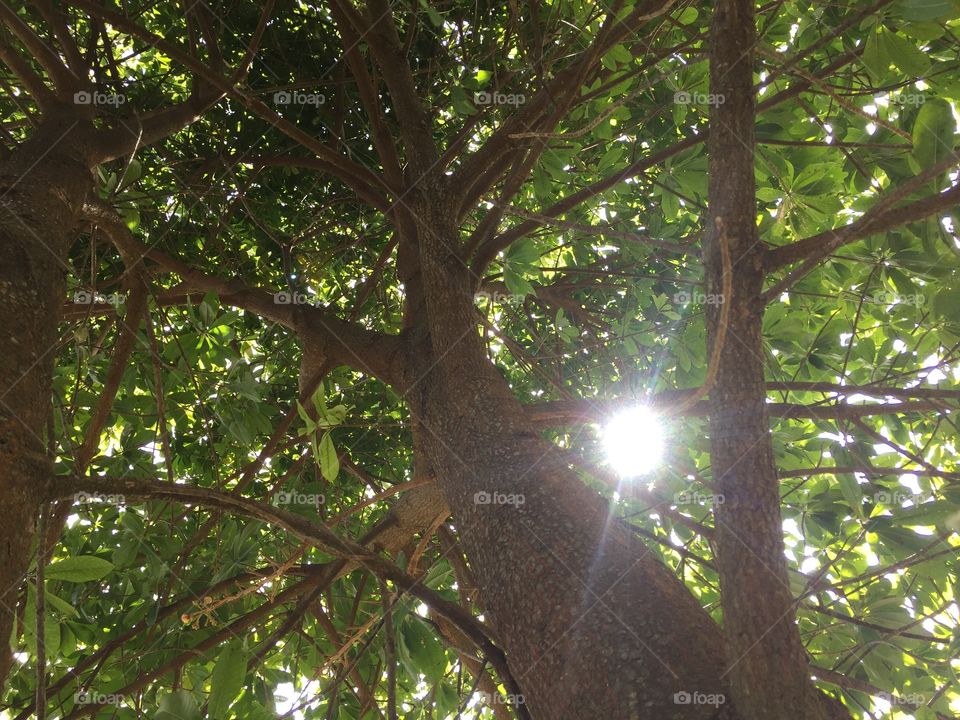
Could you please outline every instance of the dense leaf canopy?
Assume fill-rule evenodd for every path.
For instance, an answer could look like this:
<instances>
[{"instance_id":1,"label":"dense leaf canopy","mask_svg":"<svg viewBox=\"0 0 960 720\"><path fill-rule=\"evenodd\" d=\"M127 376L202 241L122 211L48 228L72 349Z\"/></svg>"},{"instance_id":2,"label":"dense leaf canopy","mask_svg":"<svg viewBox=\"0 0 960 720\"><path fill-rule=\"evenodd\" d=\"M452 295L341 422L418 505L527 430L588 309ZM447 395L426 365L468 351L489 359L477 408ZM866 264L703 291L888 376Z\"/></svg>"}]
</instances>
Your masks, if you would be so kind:
<instances>
[{"instance_id":1,"label":"dense leaf canopy","mask_svg":"<svg viewBox=\"0 0 960 720\"><path fill-rule=\"evenodd\" d=\"M68 29L91 64L99 124L121 121L132 133L150 112L190 97L199 62L231 89L191 126L99 167L99 198L119 212L144 261L125 264L106 228L86 223L71 250L54 380L56 474L171 482L244 495L362 541L416 483L407 399L357 362L328 362L313 386L301 376L302 345L294 333L202 276L268 290L280 310L312 304L368 330L395 335L404 327L405 282L399 274L390 178L374 136L384 134L401 168L409 168L391 95L367 61L367 38L349 36L326 3L216 2L199 15L173 2L127 2L117 16L88 1L63 4ZM764 333L767 386L791 580L803 642L822 688L842 699L856 717L949 717L960 710L958 401L960 397L960 204L937 200L954 183L960 91L960 3L950 0L819 3L779 0L758 5L756 177L760 239L770 248ZM545 133L522 113L536 101L550 107L551 82L581 60L608 17L605 3L557 0L519 4L424 0L394 4L394 18L448 175L474 191L461 215L462 239L477 248L477 318L490 358L559 452L676 573L719 622L719 580L715 569L709 435L703 400L676 412L678 391L699 387L708 374L705 308L724 299L706 292L700 252L706 218L708 114L725 99L707 87L709 4L678 2L654 25L609 48L576 92L571 108ZM156 718L382 718L393 686L401 718L509 718L501 680L423 600L355 564L338 574L335 557L270 517L251 518L218 501L128 497L121 490L78 493L44 574L46 693L50 717ZM479 615L485 588L473 588L452 518L440 518L388 551L425 587ZM664 459L643 477L621 479L605 458L602 428L619 409L647 402L663 409ZM13 638L18 660L4 695L5 717L28 717L36 694L37 566L33 562ZM17 72L3 71L0 101L4 141L10 148L30 137L38 106ZM516 148L545 147L527 167L509 155L497 174L472 161L504 126ZM13 3L13 12L53 48L57 37L42 13ZM249 74L236 72L256 44ZM18 43L0 36L0 57ZM171 257L199 273L176 272ZM133 300L147 293L146 313Z\"/></svg>"}]
</instances>

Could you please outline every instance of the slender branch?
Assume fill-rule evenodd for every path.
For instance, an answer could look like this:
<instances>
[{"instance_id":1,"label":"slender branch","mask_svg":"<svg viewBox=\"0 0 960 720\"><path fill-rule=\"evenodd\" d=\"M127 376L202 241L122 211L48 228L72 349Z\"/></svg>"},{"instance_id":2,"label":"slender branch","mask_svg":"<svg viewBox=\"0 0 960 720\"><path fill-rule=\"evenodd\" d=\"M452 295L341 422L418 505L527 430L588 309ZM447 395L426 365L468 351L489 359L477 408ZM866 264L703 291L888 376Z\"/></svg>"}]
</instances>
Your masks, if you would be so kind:
<instances>
[{"instance_id":1,"label":"slender branch","mask_svg":"<svg viewBox=\"0 0 960 720\"><path fill-rule=\"evenodd\" d=\"M93 0L68 0L126 33L151 45L186 67L219 91L236 99L250 111L316 154L318 158L329 161L337 176L349 185L353 178L361 178L369 185L389 191L382 178L366 168L351 161L335 152L311 135L285 119L263 102L248 92L239 88L192 56L122 15L97 5Z\"/></svg>"},{"instance_id":2,"label":"slender branch","mask_svg":"<svg viewBox=\"0 0 960 720\"><path fill-rule=\"evenodd\" d=\"M87 67L83 60L78 47L70 31L66 14L54 6L51 0L32 0L32 4L38 9L56 38L67 61L68 68L77 79L86 75Z\"/></svg>"},{"instance_id":3,"label":"slender branch","mask_svg":"<svg viewBox=\"0 0 960 720\"><path fill-rule=\"evenodd\" d=\"M816 612L838 620L877 631L887 636L893 636L933 643L948 644L952 641L950 637L939 637L927 634L920 634L883 626L857 617L849 616L834 610L812 603L804 603L806 607Z\"/></svg>"},{"instance_id":4,"label":"slender branch","mask_svg":"<svg viewBox=\"0 0 960 720\"><path fill-rule=\"evenodd\" d=\"M254 61L264 33L274 11L276 0L265 0L260 18L246 49L244 56L231 79L231 83L235 85L245 81Z\"/></svg>"},{"instance_id":5,"label":"slender branch","mask_svg":"<svg viewBox=\"0 0 960 720\"><path fill-rule=\"evenodd\" d=\"M331 13L335 20L341 37L347 64L356 82L359 96L366 115L372 126L371 135L387 180L392 185L399 189L403 184L402 170L393 139L387 128L387 122L380 103L376 87L359 50L360 37L349 20L340 2L335 1L330 6Z\"/></svg>"},{"instance_id":6,"label":"slender branch","mask_svg":"<svg viewBox=\"0 0 960 720\"><path fill-rule=\"evenodd\" d=\"M912 475L930 477L937 477L954 480L960 480L960 472L937 471L925 469L905 468L893 468L870 466L824 466L813 468L803 468L791 470L782 470L777 473L781 479L828 474L832 475L851 474L860 474L872 477Z\"/></svg>"},{"instance_id":7,"label":"slender branch","mask_svg":"<svg viewBox=\"0 0 960 720\"><path fill-rule=\"evenodd\" d=\"M382 613L384 620L384 640L387 690L387 720L397 720L396 685L396 659L395 638L393 620L392 599L386 583L381 581L380 587L382 606Z\"/></svg>"},{"instance_id":8,"label":"slender branch","mask_svg":"<svg viewBox=\"0 0 960 720\"><path fill-rule=\"evenodd\" d=\"M123 318L110 365L93 414L87 426L83 442L75 452L74 461L74 472L79 475L83 475L98 449L102 430L107 420L135 345L137 328L147 309L147 286L138 282L129 292L126 308L126 313Z\"/></svg>"},{"instance_id":9,"label":"slender branch","mask_svg":"<svg viewBox=\"0 0 960 720\"><path fill-rule=\"evenodd\" d=\"M767 382L767 391L787 391L833 393L844 396L861 395L876 397L919 398L934 400L943 399L960 399L960 389L933 387L921 387L901 388L878 385L865 385L859 386L825 382L781 381Z\"/></svg>"},{"instance_id":10,"label":"slender branch","mask_svg":"<svg viewBox=\"0 0 960 720\"><path fill-rule=\"evenodd\" d=\"M342 320L324 308L295 304L296 298L288 298L286 303L278 301L278 293L247 285L238 279L228 280L202 272L175 257L145 245L134 237L125 226L110 222L114 210L99 202L90 202L84 209L87 216L93 221L111 230L110 238L122 253L132 258L152 260L182 278L187 287L179 289L198 295L211 291L216 292L223 302L252 312L296 331L303 341L306 351L317 353L370 374L392 384L400 381L400 338L369 330L356 323Z\"/></svg>"},{"instance_id":11,"label":"slender branch","mask_svg":"<svg viewBox=\"0 0 960 720\"><path fill-rule=\"evenodd\" d=\"M9 43L0 31L0 59L22 83L24 87L30 94L42 111L48 109L56 103L56 95L48 88L40 77L30 66L13 46Z\"/></svg>"},{"instance_id":12,"label":"slender branch","mask_svg":"<svg viewBox=\"0 0 960 720\"><path fill-rule=\"evenodd\" d=\"M957 202L960 197L960 184L943 192L925 197L896 208L895 204L960 163L960 154L951 153L950 157L923 172L885 195L865 214L857 220L845 226L824 232L781 247L768 250L764 262L765 269L771 271L800 260L806 260L803 266L787 278L791 278L802 270L807 269L842 246L876 233L884 232L907 223L922 219ZM774 296L775 287L764 294ZM776 288L788 281L784 279Z\"/></svg>"},{"instance_id":13,"label":"slender branch","mask_svg":"<svg viewBox=\"0 0 960 720\"><path fill-rule=\"evenodd\" d=\"M252 157L243 157L240 162L256 166L288 167L312 169L338 176L364 200L374 208L384 213L388 213L391 207L388 197L375 187L369 184L360 175L352 175L348 177L340 174L343 170L335 163L315 157L302 157L282 155L271 157L260 156Z\"/></svg>"},{"instance_id":14,"label":"slender branch","mask_svg":"<svg viewBox=\"0 0 960 720\"><path fill-rule=\"evenodd\" d=\"M571 102L604 53L631 32L637 32L640 25L663 15L674 5L674 0L662 0L650 9L645 3L636 8L621 22L616 21L616 10L611 10L597 36L578 61L559 71L518 111L513 113L484 143L482 147L466 159L454 176L455 186L472 187L475 195L485 193L486 187L475 187L474 181L492 167L500 157L513 151L517 145L516 135L530 132L533 127L537 134L551 133L565 115Z\"/></svg>"},{"instance_id":15,"label":"slender branch","mask_svg":"<svg viewBox=\"0 0 960 720\"><path fill-rule=\"evenodd\" d=\"M675 242L657 239L640 233L617 230L608 224L591 225L569 221L562 220L514 206L507 206L503 208L505 214L512 215L563 230L571 231L584 235L597 235L640 243L672 253L680 253L694 255L699 255L699 249L691 244L687 245L680 242ZM498 201L491 201L496 205Z\"/></svg>"},{"instance_id":16,"label":"slender branch","mask_svg":"<svg viewBox=\"0 0 960 720\"><path fill-rule=\"evenodd\" d=\"M0 21L19 39L23 46L45 71L53 81L59 95L63 98L72 93L78 85L78 79L65 65L53 50L9 7L5 0L0 0Z\"/></svg>"},{"instance_id":17,"label":"slender branch","mask_svg":"<svg viewBox=\"0 0 960 720\"><path fill-rule=\"evenodd\" d=\"M93 494L122 496L125 502L135 499L169 499L192 505L200 505L256 519L286 530L301 540L342 559L358 561L370 571L416 597L453 623L483 652L513 694L519 695L520 691L508 668L502 651L488 638L486 629L477 619L454 603L447 600L373 551L351 540L339 537L325 525L311 522L302 516L258 501L211 489L182 484L132 478L86 477L61 477L53 478L44 492L46 500L69 499L81 491ZM522 718L530 718L521 705L516 710Z\"/></svg>"},{"instance_id":18,"label":"slender branch","mask_svg":"<svg viewBox=\"0 0 960 720\"><path fill-rule=\"evenodd\" d=\"M722 263L722 279L721 312L718 321L705 380L702 384L672 410L671 414L681 414L698 403L703 398L707 396L715 384L727 336L733 293L733 271L729 247L729 239L721 217L717 217L715 221L717 228L717 241L720 248Z\"/></svg>"},{"instance_id":19,"label":"slender branch","mask_svg":"<svg viewBox=\"0 0 960 720\"><path fill-rule=\"evenodd\" d=\"M770 416L786 419L808 419L828 421L849 420L878 415L890 415L915 412L934 412L943 410L943 404L930 400L916 400L899 403L846 404L828 405L808 405L793 403L767 403L766 408ZM557 400L525 405L527 416L531 421L544 425L557 424L584 424L601 422L615 412L639 401L630 398L591 400ZM688 398L694 396L699 392L699 388L692 391L673 392L654 396L641 402L659 414L666 416L693 417L707 417L710 413L710 407L708 402L686 403Z\"/></svg>"},{"instance_id":20,"label":"slender branch","mask_svg":"<svg viewBox=\"0 0 960 720\"><path fill-rule=\"evenodd\" d=\"M706 141L710 130L705 128L698 134L691 134L675 144L640 159L623 169L608 175L568 195L541 212L544 216L555 217L571 210L583 202L625 181L661 165L671 158ZM481 275L488 264L499 252L537 228L538 222L529 220L492 239L488 246L481 249L473 263L472 269L477 276ZM756 106L758 114L794 98L810 87L810 83L804 80L796 83ZM860 53L853 51L844 54L815 74L819 77L828 76L853 61Z\"/></svg>"},{"instance_id":21,"label":"slender branch","mask_svg":"<svg viewBox=\"0 0 960 720\"><path fill-rule=\"evenodd\" d=\"M432 135L429 115L419 96L410 66L400 42L390 5L386 0L368 0L365 33L372 37L369 47L376 58L394 106L407 152L407 156L413 167L414 177L421 177L435 165L438 156ZM346 1L336 0L341 10L345 9Z\"/></svg>"}]
</instances>

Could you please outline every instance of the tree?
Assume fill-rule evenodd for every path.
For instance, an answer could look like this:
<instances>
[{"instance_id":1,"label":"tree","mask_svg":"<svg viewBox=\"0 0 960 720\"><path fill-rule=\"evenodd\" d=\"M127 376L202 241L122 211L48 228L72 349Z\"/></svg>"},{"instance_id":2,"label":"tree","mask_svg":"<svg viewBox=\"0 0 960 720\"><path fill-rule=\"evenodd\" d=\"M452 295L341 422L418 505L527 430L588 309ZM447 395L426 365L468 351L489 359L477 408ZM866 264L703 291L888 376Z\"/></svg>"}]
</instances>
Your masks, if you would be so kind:
<instances>
[{"instance_id":1,"label":"tree","mask_svg":"<svg viewBox=\"0 0 960 720\"><path fill-rule=\"evenodd\" d=\"M947 717L956 701L957 475L955 405L960 391L944 383L956 361L956 69L954 3L880 2L843 8L722 0L709 9L666 2L498 5L333 1L329 8L216 6L184 13L171 3L117 11L91 0L0 9L0 19L19 46L0 37L10 149L2 170L17 202L5 202L3 245L10 351L4 360L4 499L21 516L40 519L46 537L5 529L6 619L19 652L4 699L13 716L275 717L275 689L305 690L304 717L479 717L850 718L884 701L920 717ZM631 404L647 404L674 438L665 462L646 478L618 478L603 463L596 425ZM174 95L182 104L151 115L92 112L72 98L109 89L147 109Z\"/></svg>"},{"instance_id":2,"label":"tree","mask_svg":"<svg viewBox=\"0 0 960 720\"><path fill-rule=\"evenodd\" d=\"M0 247L3 276L2 323L10 353L5 356L0 371L5 400L0 411L3 442L0 451L0 466L4 481L4 504L25 526L7 526L0 539L1 635L7 637L12 630L14 596L26 572L43 490L51 474L50 453L54 446L50 414L51 383L59 302L65 293L64 274L67 256L84 203L96 188L93 172L102 164L128 155L132 159L123 178L129 178L135 151L185 127L220 96L198 84L188 98L175 105L156 108L141 117L101 117L100 109L123 105L127 99L117 86L123 79L110 61L107 32L102 26L86 28L89 44L83 54L67 17L50 2L39 2L35 5L52 42L45 41L19 14L5 4L0 7L0 17L6 37L0 39L0 59L23 89L29 92L32 107L11 93L6 96L20 112L12 127L30 127L27 139L7 149L0 170L4 199ZM98 443L99 427L75 457L76 471L82 475ZM5 678L10 668L10 653L0 653L0 679ZM130 300L139 320L145 295L138 293L138 301ZM218 58L214 36L208 35L208 47L215 62Z\"/></svg>"}]
</instances>

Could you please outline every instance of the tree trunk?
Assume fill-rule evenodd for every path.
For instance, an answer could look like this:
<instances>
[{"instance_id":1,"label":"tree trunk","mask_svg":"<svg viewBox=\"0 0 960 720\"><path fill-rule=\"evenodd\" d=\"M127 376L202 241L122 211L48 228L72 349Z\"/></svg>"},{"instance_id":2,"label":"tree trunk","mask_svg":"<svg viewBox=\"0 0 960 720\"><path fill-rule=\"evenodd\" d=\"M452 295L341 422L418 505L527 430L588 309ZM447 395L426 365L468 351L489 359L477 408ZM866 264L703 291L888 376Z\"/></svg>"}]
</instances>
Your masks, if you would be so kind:
<instances>
[{"instance_id":1,"label":"tree trunk","mask_svg":"<svg viewBox=\"0 0 960 720\"><path fill-rule=\"evenodd\" d=\"M478 333L471 284L462 263L451 250L458 236L439 181L420 194L416 210L428 336L409 350L417 372L406 388L415 422L421 424L425 449L454 517L464 548L482 589L483 603L533 718L607 718L614 720L733 717L731 708L708 703L684 704L684 692L721 701L726 692L721 678L725 664L720 630L681 582L609 514L608 505L553 455L551 445L530 426L506 382L487 359Z\"/></svg>"},{"instance_id":2,"label":"tree trunk","mask_svg":"<svg viewBox=\"0 0 960 720\"><path fill-rule=\"evenodd\" d=\"M11 670L12 658L7 644L22 581L29 564L41 489L51 476L52 466L48 451L53 365L57 351L57 321L65 297L64 262L82 204L93 183L92 175L71 138L73 126L46 125L0 163L0 342L4 348L0 356L0 503L8 520L0 526L0 635L5 647L0 653L0 685Z\"/></svg>"},{"instance_id":3,"label":"tree trunk","mask_svg":"<svg viewBox=\"0 0 960 720\"><path fill-rule=\"evenodd\" d=\"M717 551L731 687L735 704L744 720L817 719L830 716L836 708L814 688L795 621L794 599L790 590L784 550L779 487L767 417L762 326L763 247L757 232L754 169L754 96L752 70L755 36L752 0L724 0L717 4L712 28L711 93L722 101L712 108L709 141L709 208L708 240L704 255L708 297L722 297L724 284L721 245L726 243L732 263L732 296L720 299L731 306L715 385L711 391L711 467L718 497L724 500L716 505ZM708 336L711 347L716 340L721 316L720 304L708 304Z\"/></svg>"}]
</instances>

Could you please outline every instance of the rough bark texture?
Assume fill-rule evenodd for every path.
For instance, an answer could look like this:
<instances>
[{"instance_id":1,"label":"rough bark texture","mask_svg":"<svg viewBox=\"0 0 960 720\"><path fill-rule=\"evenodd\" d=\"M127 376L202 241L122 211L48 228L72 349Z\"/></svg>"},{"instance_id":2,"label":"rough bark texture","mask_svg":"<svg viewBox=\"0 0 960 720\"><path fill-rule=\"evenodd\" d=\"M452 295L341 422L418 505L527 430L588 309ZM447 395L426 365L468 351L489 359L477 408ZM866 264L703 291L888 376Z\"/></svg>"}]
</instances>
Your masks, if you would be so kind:
<instances>
[{"instance_id":1,"label":"rough bark texture","mask_svg":"<svg viewBox=\"0 0 960 720\"><path fill-rule=\"evenodd\" d=\"M708 145L710 214L705 258L708 293L722 293L723 277L720 244L726 242L733 264L732 296L723 299L732 305L715 386L711 392L711 461L716 490L725 500L716 506L718 568L720 576L731 689L738 711L745 720L812 719L828 717L827 702L810 681L807 661L795 623L793 598L789 587L780 510L780 496L767 415L762 320L763 250L756 227L754 164L754 107L752 65L755 36L752 0L724 0L717 5L712 27L711 92L725 101L713 107ZM720 308L715 305L708 310L708 336L712 342L719 332Z\"/></svg>"},{"instance_id":2,"label":"rough bark texture","mask_svg":"<svg viewBox=\"0 0 960 720\"><path fill-rule=\"evenodd\" d=\"M706 718L718 716L716 706L676 704L675 693L724 694L722 638L719 629L672 573L609 517L607 505L552 454L550 446L529 424L506 382L487 360L477 329L469 275L452 250L457 236L442 184L423 182L417 192L418 237L430 343L411 346L413 370L408 395L415 419L422 424L425 449L452 512L464 547L483 592L484 605L534 718ZM482 493L522 497L522 505L477 502ZM720 709L723 716L733 717L729 704Z\"/></svg>"},{"instance_id":3,"label":"rough bark texture","mask_svg":"<svg viewBox=\"0 0 960 720\"><path fill-rule=\"evenodd\" d=\"M0 638L4 638L4 648L0 653L0 684L10 671L11 657L7 643L21 582L29 563L41 488L52 472L48 454L48 423L51 416L51 380L56 347L56 327L64 293L64 258L83 202L94 180L73 136L78 124L48 124L41 127L33 138L16 149L0 166L0 342L5 350L0 355L0 503L8 520L0 528Z\"/></svg>"}]
</instances>

